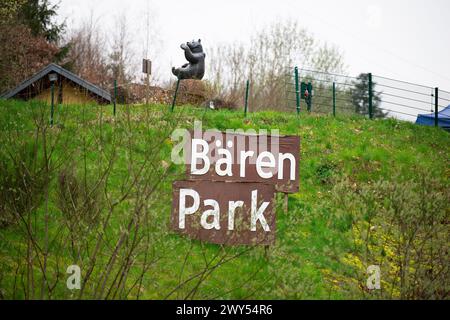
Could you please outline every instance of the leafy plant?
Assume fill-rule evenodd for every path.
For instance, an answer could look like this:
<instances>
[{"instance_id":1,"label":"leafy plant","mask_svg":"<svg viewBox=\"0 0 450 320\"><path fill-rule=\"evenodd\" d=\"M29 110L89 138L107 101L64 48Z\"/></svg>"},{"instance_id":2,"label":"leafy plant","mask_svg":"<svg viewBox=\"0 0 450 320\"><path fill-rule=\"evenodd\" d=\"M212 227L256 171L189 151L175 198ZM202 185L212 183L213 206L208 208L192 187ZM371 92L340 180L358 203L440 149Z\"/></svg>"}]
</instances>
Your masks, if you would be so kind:
<instances>
[{"instance_id":1,"label":"leafy plant","mask_svg":"<svg viewBox=\"0 0 450 320\"><path fill-rule=\"evenodd\" d=\"M385 298L416 299L447 299L449 294L450 260L449 244L450 236L450 213L448 209L450 194L445 181L430 172L421 173L414 179L405 179L398 175L388 180L381 180L375 183L356 185L345 180L338 184L333 193L338 196L334 198L336 220L347 221L350 215L352 219L351 231L354 247L342 260L356 269L355 278L362 284L367 277L366 268L371 265L378 265L381 269L382 291L373 293L374 296ZM366 288L361 287L364 293Z\"/></svg>"}]
</instances>

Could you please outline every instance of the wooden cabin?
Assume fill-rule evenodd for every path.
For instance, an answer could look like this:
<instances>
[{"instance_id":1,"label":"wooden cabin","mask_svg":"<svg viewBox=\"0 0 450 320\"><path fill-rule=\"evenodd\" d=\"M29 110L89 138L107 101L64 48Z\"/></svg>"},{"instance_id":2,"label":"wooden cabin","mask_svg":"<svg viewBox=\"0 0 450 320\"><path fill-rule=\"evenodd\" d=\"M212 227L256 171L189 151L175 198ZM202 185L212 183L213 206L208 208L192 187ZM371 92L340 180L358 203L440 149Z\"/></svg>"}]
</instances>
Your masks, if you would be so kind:
<instances>
[{"instance_id":1,"label":"wooden cabin","mask_svg":"<svg viewBox=\"0 0 450 320\"><path fill-rule=\"evenodd\" d=\"M110 104L112 100L110 93L86 81L69 71L55 64L50 64L30 78L23 82L15 88L3 94L0 98L9 99L16 99L27 100L34 99L51 103L51 85L54 84L54 103L59 104Z\"/></svg>"}]
</instances>

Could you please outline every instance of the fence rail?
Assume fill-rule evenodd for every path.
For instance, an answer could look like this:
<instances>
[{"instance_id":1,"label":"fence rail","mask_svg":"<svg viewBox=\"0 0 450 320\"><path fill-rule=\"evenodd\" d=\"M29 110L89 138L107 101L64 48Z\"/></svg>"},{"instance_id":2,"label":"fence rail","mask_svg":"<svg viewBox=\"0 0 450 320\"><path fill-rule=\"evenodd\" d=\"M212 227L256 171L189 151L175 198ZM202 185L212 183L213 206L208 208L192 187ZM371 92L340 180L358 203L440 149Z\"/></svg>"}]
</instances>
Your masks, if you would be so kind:
<instances>
[{"instance_id":1,"label":"fence rail","mask_svg":"<svg viewBox=\"0 0 450 320\"><path fill-rule=\"evenodd\" d=\"M331 113L335 115L342 113L348 114L350 113L357 114L371 118L394 118L421 123L421 120L431 122L435 126L450 128L450 114L442 111L450 106L450 92L436 88L372 74L362 74L357 77L294 67L285 76L286 107L290 110L295 110L322 113ZM311 92L303 92L308 85L312 88Z\"/></svg>"}]
</instances>

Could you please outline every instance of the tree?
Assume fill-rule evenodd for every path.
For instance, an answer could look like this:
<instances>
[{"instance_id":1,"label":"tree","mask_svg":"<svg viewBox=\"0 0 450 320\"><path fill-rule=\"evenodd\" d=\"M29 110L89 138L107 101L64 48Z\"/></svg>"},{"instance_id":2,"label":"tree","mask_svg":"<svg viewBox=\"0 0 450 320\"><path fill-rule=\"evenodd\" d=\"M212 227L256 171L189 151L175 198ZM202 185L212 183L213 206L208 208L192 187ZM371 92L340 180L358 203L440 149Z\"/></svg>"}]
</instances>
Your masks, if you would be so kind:
<instances>
[{"instance_id":1,"label":"tree","mask_svg":"<svg viewBox=\"0 0 450 320\"><path fill-rule=\"evenodd\" d=\"M42 68L52 62L59 62L67 52L67 47L58 48L57 42L63 31L64 25L57 25L53 21L56 15L57 5L50 5L47 1L25 0L12 1L4 0L0 0L0 92L10 89Z\"/></svg>"},{"instance_id":2,"label":"tree","mask_svg":"<svg viewBox=\"0 0 450 320\"><path fill-rule=\"evenodd\" d=\"M131 43L129 39L130 37L128 29L126 17L125 15L121 15L118 19L117 27L111 48L111 52L108 58L109 61L107 67L110 79L111 82L117 80L120 85L124 86L130 84L134 78L130 69L133 58L132 50L130 48Z\"/></svg>"},{"instance_id":3,"label":"tree","mask_svg":"<svg viewBox=\"0 0 450 320\"><path fill-rule=\"evenodd\" d=\"M57 47L56 43L48 41L43 32L37 32L39 28L35 27L34 33L30 25L30 20L24 12L31 8L37 2L22 0L17 1L5 0L0 0L0 93L10 89L48 64L57 61L64 51ZM55 6L48 10L48 4L45 2L39 4L39 17L43 19L40 29L42 31L46 30L52 33L54 38L62 29L58 31L54 28L50 28L51 24L50 20L56 15ZM39 19L35 17L31 19Z\"/></svg>"},{"instance_id":4,"label":"tree","mask_svg":"<svg viewBox=\"0 0 450 320\"><path fill-rule=\"evenodd\" d=\"M111 51L108 56L108 62L107 67L109 83L117 81L118 87L118 100L123 103L128 102L131 94L130 91L130 85L134 79L132 71L133 60L133 56L131 48L130 36L127 23L126 16L123 14L116 19L118 22L112 40Z\"/></svg>"},{"instance_id":5,"label":"tree","mask_svg":"<svg viewBox=\"0 0 450 320\"><path fill-rule=\"evenodd\" d=\"M99 28L92 13L88 20L83 21L80 27L71 31L66 38L66 42L70 49L68 55L64 61L65 67L90 82L100 86L106 88L110 85L107 73L107 58L105 55L106 40L103 34Z\"/></svg>"},{"instance_id":6,"label":"tree","mask_svg":"<svg viewBox=\"0 0 450 320\"><path fill-rule=\"evenodd\" d=\"M20 7L17 18L18 22L30 28L31 32L34 37L41 37L50 43L58 45L65 31L65 22L58 24L55 20L59 6L58 4L51 5L48 0L21 0L23 4ZM60 47L58 52L54 56L53 62L60 64L67 55L70 47L66 45Z\"/></svg>"},{"instance_id":7,"label":"tree","mask_svg":"<svg viewBox=\"0 0 450 320\"><path fill-rule=\"evenodd\" d=\"M369 115L369 75L363 73L358 76L356 81L354 82L354 86L351 91L352 99L353 106L355 107L355 112L359 114L365 115ZM384 118L387 114L379 107L381 102L381 94L375 90L376 84L375 82L372 82L372 108L373 116L379 118Z\"/></svg>"},{"instance_id":8,"label":"tree","mask_svg":"<svg viewBox=\"0 0 450 320\"><path fill-rule=\"evenodd\" d=\"M48 0L26 0L20 8L18 15L18 20L24 25L29 27L34 37L35 36L43 36L48 42L56 43L60 38L65 28L65 23L59 24L53 21L56 16L57 16L58 4L51 5Z\"/></svg>"},{"instance_id":9,"label":"tree","mask_svg":"<svg viewBox=\"0 0 450 320\"><path fill-rule=\"evenodd\" d=\"M17 17L18 12L21 7L25 2L25 0L0 0L0 24L7 24L9 23Z\"/></svg>"},{"instance_id":10,"label":"tree","mask_svg":"<svg viewBox=\"0 0 450 320\"><path fill-rule=\"evenodd\" d=\"M288 76L293 74L293 65L306 66L320 70L343 73L344 67L342 56L337 48L324 44L319 43L304 29L300 27L295 20L286 20L273 23L255 33L248 43L237 42L222 44L208 50L207 57L209 56L207 74L213 88L217 89L217 94L227 101L234 100L238 105L242 105L246 81L250 79L251 87L251 94L250 99L252 109L279 109L286 105L286 90L288 81Z\"/></svg>"},{"instance_id":11,"label":"tree","mask_svg":"<svg viewBox=\"0 0 450 320\"><path fill-rule=\"evenodd\" d=\"M0 43L8 45L0 45L0 93L12 88L25 79L31 76L39 70L53 61L55 56L60 51L54 44L48 43L43 37L34 37L31 33L30 29L24 26L4 26L0 27Z\"/></svg>"},{"instance_id":12,"label":"tree","mask_svg":"<svg viewBox=\"0 0 450 320\"><path fill-rule=\"evenodd\" d=\"M142 57L155 61L160 54L162 54L162 43L160 25L158 22L158 14L156 8L152 5L150 1L146 1L146 7L141 13L141 17L137 20L141 21L138 27L140 31L137 34L138 38L134 40L142 43ZM151 80L157 83L161 76L159 72L160 69L158 64L153 64L152 69ZM142 74L142 83L147 83L147 75Z\"/></svg>"}]
</instances>

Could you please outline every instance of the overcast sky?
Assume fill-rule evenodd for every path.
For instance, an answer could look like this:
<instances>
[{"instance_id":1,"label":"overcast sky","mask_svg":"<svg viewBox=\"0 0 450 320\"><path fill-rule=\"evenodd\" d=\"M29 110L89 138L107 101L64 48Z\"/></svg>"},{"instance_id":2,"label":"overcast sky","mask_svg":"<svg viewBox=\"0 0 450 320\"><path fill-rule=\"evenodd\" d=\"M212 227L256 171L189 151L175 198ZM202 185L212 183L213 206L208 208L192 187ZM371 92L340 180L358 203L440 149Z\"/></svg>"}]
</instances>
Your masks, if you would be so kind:
<instances>
[{"instance_id":1,"label":"overcast sky","mask_svg":"<svg viewBox=\"0 0 450 320\"><path fill-rule=\"evenodd\" d=\"M319 40L337 45L343 52L350 76L366 72L423 84L433 87L437 86L450 91L450 0L420 0L343 0L339 1L323 0L230 0L224 1L202 0L188 1L166 0L75 0L62 0L60 4L60 16L67 19L68 28L75 26L93 12L105 30L114 30L114 18L122 13L126 15L132 31L130 38L133 42L140 62L142 50L145 46L141 39L145 38L145 8L150 8L152 15L152 24L157 27L157 32L163 43L150 47L150 57L158 67L160 76L164 78L170 77L170 65L184 64L184 58L179 47L180 43L196 38L201 38L206 52L210 44L226 41L245 40L257 29L277 19L293 18L306 28Z\"/></svg>"}]
</instances>

